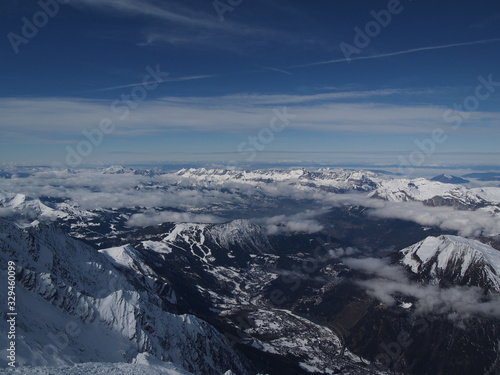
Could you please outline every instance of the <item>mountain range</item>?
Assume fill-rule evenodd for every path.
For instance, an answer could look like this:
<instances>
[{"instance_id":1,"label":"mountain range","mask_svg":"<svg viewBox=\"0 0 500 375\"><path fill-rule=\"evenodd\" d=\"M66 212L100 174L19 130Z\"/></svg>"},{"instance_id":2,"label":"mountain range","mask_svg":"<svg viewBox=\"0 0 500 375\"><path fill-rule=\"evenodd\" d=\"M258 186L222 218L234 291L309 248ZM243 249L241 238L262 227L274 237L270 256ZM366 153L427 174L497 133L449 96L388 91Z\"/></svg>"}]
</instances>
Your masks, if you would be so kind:
<instances>
[{"instance_id":1,"label":"mountain range","mask_svg":"<svg viewBox=\"0 0 500 375\"><path fill-rule=\"evenodd\" d=\"M41 170L14 180L19 189L13 192L13 177L0 179L0 258L5 279L8 261L16 262L17 332L17 373L134 373L139 370L147 374L500 374L500 256L499 247L500 188L445 183L418 178L409 180L367 171L323 170L252 171L187 169L171 172L114 167L102 170L48 172ZM0 327L7 333L8 324L5 318ZM8 348L2 340L2 354Z\"/></svg>"}]
</instances>

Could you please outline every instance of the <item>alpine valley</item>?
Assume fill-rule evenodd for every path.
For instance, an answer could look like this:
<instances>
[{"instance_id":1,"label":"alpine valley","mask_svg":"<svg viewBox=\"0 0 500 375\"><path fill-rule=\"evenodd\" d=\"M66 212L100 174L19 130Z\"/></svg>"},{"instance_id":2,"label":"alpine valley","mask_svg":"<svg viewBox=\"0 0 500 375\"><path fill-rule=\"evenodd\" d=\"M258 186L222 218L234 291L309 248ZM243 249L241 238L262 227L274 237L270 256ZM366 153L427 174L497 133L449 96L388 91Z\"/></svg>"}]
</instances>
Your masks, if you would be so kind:
<instances>
[{"instance_id":1,"label":"alpine valley","mask_svg":"<svg viewBox=\"0 0 500 375\"><path fill-rule=\"evenodd\" d=\"M426 374L433 375L500 374L500 190L498 179L480 173L461 176L440 175L433 178L404 178L387 172L335 169L230 170L226 169L137 169L114 166L108 168L55 170L47 168L5 167L0 173L0 274L6 287L9 262L15 262L15 367L9 364L8 288L0 288L4 314L0 324L0 372L19 374L189 374L206 375L287 374Z\"/></svg>"}]
</instances>

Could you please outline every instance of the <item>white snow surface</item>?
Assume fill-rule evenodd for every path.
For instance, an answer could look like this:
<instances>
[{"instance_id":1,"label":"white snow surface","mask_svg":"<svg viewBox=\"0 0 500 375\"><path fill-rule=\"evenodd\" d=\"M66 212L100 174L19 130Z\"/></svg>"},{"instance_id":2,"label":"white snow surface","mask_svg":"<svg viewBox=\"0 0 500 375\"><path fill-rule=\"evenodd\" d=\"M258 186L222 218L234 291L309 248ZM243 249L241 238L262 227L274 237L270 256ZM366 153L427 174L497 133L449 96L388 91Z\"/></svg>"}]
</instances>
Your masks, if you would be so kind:
<instances>
[{"instance_id":1,"label":"white snow surface","mask_svg":"<svg viewBox=\"0 0 500 375\"><path fill-rule=\"evenodd\" d=\"M429 200L435 197L441 197L445 199L454 199L466 205L483 204L495 205L500 203L500 187L468 188L462 185L452 185L436 181L431 181L424 178L408 179L401 178L399 179L381 179L377 181L378 187L372 192L368 196L377 197L393 202L416 201L424 201Z\"/></svg>"},{"instance_id":2,"label":"white snow surface","mask_svg":"<svg viewBox=\"0 0 500 375\"><path fill-rule=\"evenodd\" d=\"M167 254L171 253L173 248L177 247L181 244L186 244L190 247L190 252L201 260L206 263L211 263L216 260L207 240L225 250L228 258L234 257L229 250L232 246L236 245L245 250L250 251L265 251L271 248L271 246L260 227L247 220L238 219L226 223L214 225L193 223L181 223L177 224L165 235L161 241L143 241L143 245L148 249L157 252ZM121 252L120 248L117 249L109 249L105 251L110 253L113 257L120 258L116 251Z\"/></svg>"},{"instance_id":3,"label":"white snow surface","mask_svg":"<svg viewBox=\"0 0 500 375\"><path fill-rule=\"evenodd\" d=\"M46 367L37 367L25 366L15 369L9 370L8 374L37 375L88 375L92 374L99 375L187 375L192 375L192 374L170 363L164 363L163 365L141 364L137 364L117 363L113 364L107 363L85 363L72 366Z\"/></svg>"},{"instance_id":4,"label":"white snow surface","mask_svg":"<svg viewBox=\"0 0 500 375\"><path fill-rule=\"evenodd\" d=\"M289 170L266 170L244 171L221 169L192 168L190 169L182 169L175 173L184 178L195 180L199 182L207 182L219 184L227 182L240 182L248 184L258 185L264 181L278 183L286 182L292 185L300 186L307 184L317 187L333 187L339 189L347 189L360 188L364 190L370 190L370 183L377 179L377 174L369 171L346 171L340 168L333 169L325 168L313 172L304 168L300 168Z\"/></svg>"},{"instance_id":5,"label":"white snow surface","mask_svg":"<svg viewBox=\"0 0 500 375\"><path fill-rule=\"evenodd\" d=\"M7 209L14 213L31 220L36 219L49 222L61 219L63 220L71 217L84 218L95 216L95 214L80 209L75 205L69 204L65 202L49 204L49 205L43 203L38 199L32 198L24 194L18 193L13 193L4 191L0 191L0 207Z\"/></svg>"},{"instance_id":6,"label":"white snow surface","mask_svg":"<svg viewBox=\"0 0 500 375\"><path fill-rule=\"evenodd\" d=\"M492 247L475 240L457 236L447 235L443 235L438 237L429 237L401 251L404 256L400 262L410 268L413 273L418 273L431 262L434 264L431 272L431 276L436 276L438 271L443 271L451 267L458 267L459 277L464 277L468 271L472 269L472 266L480 266L486 277L491 283L495 290L500 291L500 252Z\"/></svg>"},{"instance_id":7,"label":"white snow surface","mask_svg":"<svg viewBox=\"0 0 500 375\"><path fill-rule=\"evenodd\" d=\"M141 259L135 249L126 246L109 250L103 254L55 229L41 224L22 229L4 220L0 220L0 258L4 265L10 260L16 260L18 280L16 284L17 303L16 308L21 323L17 327L17 363L21 366L70 366L78 363L95 362L120 363L141 360L140 353L148 353L159 361L170 362L195 374L218 374L241 365L224 338L212 326L192 315L177 315L164 310L160 299L145 286L140 290L114 267L136 266L136 272L147 273L149 268L141 264ZM6 367L7 339L0 341L0 367ZM0 332L7 332L7 320L2 319L0 323ZM1 288L0 297L6 300L7 288ZM0 273L1 278L7 279L5 267ZM124 367L125 371L131 372L133 367Z\"/></svg>"}]
</instances>

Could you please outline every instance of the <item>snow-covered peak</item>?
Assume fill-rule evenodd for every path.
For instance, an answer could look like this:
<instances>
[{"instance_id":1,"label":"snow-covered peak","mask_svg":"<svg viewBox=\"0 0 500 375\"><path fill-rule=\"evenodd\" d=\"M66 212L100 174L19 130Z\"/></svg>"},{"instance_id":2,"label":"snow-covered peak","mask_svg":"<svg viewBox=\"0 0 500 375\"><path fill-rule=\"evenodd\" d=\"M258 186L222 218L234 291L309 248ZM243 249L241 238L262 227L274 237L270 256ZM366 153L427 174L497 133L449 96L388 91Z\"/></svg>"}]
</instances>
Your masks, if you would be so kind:
<instances>
[{"instance_id":1,"label":"snow-covered peak","mask_svg":"<svg viewBox=\"0 0 500 375\"><path fill-rule=\"evenodd\" d=\"M496 205L500 203L500 188L494 187L474 188L470 189L462 185L445 183L438 181L434 181L423 178L410 179L399 179L381 180L376 189L369 194L369 196L395 202L416 201L420 201L433 206L448 205L454 205L461 208L470 208L474 209L491 205Z\"/></svg>"},{"instance_id":2,"label":"snow-covered peak","mask_svg":"<svg viewBox=\"0 0 500 375\"><path fill-rule=\"evenodd\" d=\"M197 375L206 374L217 375L231 368L239 371L243 368L237 356L228 346L225 339L208 323L192 315L176 315L165 309L166 303L159 294L153 292L128 270L138 265L147 270L141 262L140 254L130 246L110 249L103 254L83 243L71 238L53 226L40 225L23 229L0 218L0 260L5 264L12 260L16 262L16 294L19 298L16 308L24 323L18 327L17 358L19 365L61 366L82 362L123 362L144 361L143 353L150 353L150 362L170 362ZM53 346L62 342L60 337L64 337L64 348ZM0 291L0 297L7 299L5 289ZM55 348L47 355L47 345L51 345ZM43 314L43 324L40 324L40 314ZM60 336L68 331L68 327L72 327L70 333Z\"/></svg>"},{"instance_id":3,"label":"snow-covered peak","mask_svg":"<svg viewBox=\"0 0 500 375\"><path fill-rule=\"evenodd\" d=\"M133 173L134 171L133 169L127 168L120 166L117 165L113 165L103 170L102 174L118 174Z\"/></svg>"},{"instance_id":4,"label":"snow-covered peak","mask_svg":"<svg viewBox=\"0 0 500 375\"><path fill-rule=\"evenodd\" d=\"M322 169L315 171L310 171L304 168L299 168L287 170L261 170L245 171L222 169L191 168L179 170L176 175L185 179L189 179L199 182L215 184L223 184L229 182L234 182L258 186L260 184L276 184L283 183L300 187L312 187L336 191L360 190L365 191L369 191L375 188L379 179L375 173L364 171L346 171L342 169Z\"/></svg>"},{"instance_id":5,"label":"snow-covered peak","mask_svg":"<svg viewBox=\"0 0 500 375\"><path fill-rule=\"evenodd\" d=\"M115 266L120 268L131 269L142 274L147 275L153 274L153 272L145 263L140 253L133 246L129 245L123 245L125 246L116 247L105 249L100 250L99 252L105 255Z\"/></svg>"},{"instance_id":6,"label":"snow-covered peak","mask_svg":"<svg viewBox=\"0 0 500 375\"><path fill-rule=\"evenodd\" d=\"M143 246L147 249L157 252L167 254L176 249L189 252L201 260L206 263L212 263L218 260L225 260L234 258L233 251L244 252L244 254L273 252L272 247L261 227L247 220L240 219L221 224L209 224L181 223L177 224L167 233L164 236L160 242L150 241L143 241ZM124 255L122 248L109 250L117 259L121 259ZM120 262L130 262L130 260L120 260ZM125 248L125 253L128 253Z\"/></svg>"},{"instance_id":7,"label":"snow-covered peak","mask_svg":"<svg viewBox=\"0 0 500 375\"><path fill-rule=\"evenodd\" d=\"M239 219L227 223L214 225L211 226L208 236L211 240L223 248L229 249L233 246L237 246L249 252L255 251L264 252L271 250L271 246L261 227L247 220Z\"/></svg>"},{"instance_id":8,"label":"snow-covered peak","mask_svg":"<svg viewBox=\"0 0 500 375\"><path fill-rule=\"evenodd\" d=\"M51 222L59 220L66 220L72 218L88 218L95 215L90 212L82 210L76 205L64 202L55 203L40 200L40 199L31 197L25 194L0 191L0 207L10 211L9 215L13 215L17 219L32 220L37 219L43 222Z\"/></svg>"},{"instance_id":9,"label":"snow-covered peak","mask_svg":"<svg viewBox=\"0 0 500 375\"><path fill-rule=\"evenodd\" d=\"M411 179L413 180L403 179L393 179L384 181L371 195L390 201L398 202L414 200L423 201L438 196L442 196L447 194L462 195L466 193L466 188L459 186L450 189L450 185L435 181L430 181L424 178Z\"/></svg>"},{"instance_id":10,"label":"snow-covered peak","mask_svg":"<svg viewBox=\"0 0 500 375\"><path fill-rule=\"evenodd\" d=\"M27 197L23 194L16 194L7 204L8 206L13 207L17 207L26 202Z\"/></svg>"},{"instance_id":11,"label":"snow-covered peak","mask_svg":"<svg viewBox=\"0 0 500 375\"><path fill-rule=\"evenodd\" d=\"M457 236L444 235L437 237L429 237L401 251L402 258L399 262L406 266L414 273L429 278L431 282L437 283L441 280L445 279L450 282L462 285L473 285L490 288L496 291L500 291L500 251L478 241Z\"/></svg>"},{"instance_id":12,"label":"snow-covered peak","mask_svg":"<svg viewBox=\"0 0 500 375\"><path fill-rule=\"evenodd\" d=\"M59 218L63 218L67 216L67 213L61 211L54 208L50 207L43 203L38 199L34 199L24 194L5 192L0 192L0 206L11 210L11 212L16 213L26 218L33 219L40 217L40 219L51 220L55 220Z\"/></svg>"},{"instance_id":13,"label":"snow-covered peak","mask_svg":"<svg viewBox=\"0 0 500 375\"><path fill-rule=\"evenodd\" d=\"M92 362L88 363L76 364L72 366L46 367L40 367L22 366L18 368L9 370L9 374L29 375L80 375L84 374L103 375L135 375L139 374L144 375L194 375L184 370L180 367L170 363L156 364L152 364L139 362L134 364L122 363L98 363Z\"/></svg>"}]
</instances>

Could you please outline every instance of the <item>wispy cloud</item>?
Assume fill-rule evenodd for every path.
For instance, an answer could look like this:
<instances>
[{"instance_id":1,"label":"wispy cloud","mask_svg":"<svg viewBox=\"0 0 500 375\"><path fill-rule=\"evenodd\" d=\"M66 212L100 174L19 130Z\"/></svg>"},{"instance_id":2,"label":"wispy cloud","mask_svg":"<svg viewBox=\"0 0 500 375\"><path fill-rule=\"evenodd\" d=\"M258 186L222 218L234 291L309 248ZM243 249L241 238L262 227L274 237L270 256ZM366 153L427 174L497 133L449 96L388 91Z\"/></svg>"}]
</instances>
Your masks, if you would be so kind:
<instances>
[{"instance_id":1,"label":"wispy cloud","mask_svg":"<svg viewBox=\"0 0 500 375\"><path fill-rule=\"evenodd\" d=\"M259 67L265 70L273 71L289 75L293 75L293 74L285 70L272 67L260 66Z\"/></svg>"},{"instance_id":2,"label":"wispy cloud","mask_svg":"<svg viewBox=\"0 0 500 375\"><path fill-rule=\"evenodd\" d=\"M137 44L141 46L147 46L158 42L184 46L195 46L199 48L214 48L246 54L250 48L277 41L284 43L298 45L316 45L317 41L298 34L294 35L274 28L238 22L233 20L220 21L210 1L207 7L199 7L195 10L187 7L185 3L180 1L158 2L150 0L73 0L72 4L78 7L88 7L103 12L127 16L148 18L151 22L143 31L144 41ZM241 38L245 39L244 47L241 42Z\"/></svg>"},{"instance_id":3,"label":"wispy cloud","mask_svg":"<svg viewBox=\"0 0 500 375\"><path fill-rule=\"evenodd\" d=\"M445 49L465 46L494 43L500 42L500 38L496 38L492 39L489 39L467 42L433 46L422 47L416 48L393 52L372 55L368 56L364 56L352 57L348 59L344 58L317 62L299 65L292 66L287 68L299 68L306 67L339 63L350 61L376 59L395 56L414 53L425 51Z\"/></svg>"},{"instance_id":4,"label":"wispy cloud","mask_svg":"<svg viewBox=\"0 0 500 375\"><path fill-rule=\"evenodd\" d=\"M369 216L386 219L396 219L415 222L423 226L438 227L442 230L447 231L455 231L462 236L487 236L498 235L500 232L500 215L494 213L484 209L479 209L475 211L461 210L454 209L453 207L442 206L434 207L425 205L421 202L416 201L402 202L392 202L379 199L373 199L368 196L356 194L344 194L322 198L329 201L332 205L339 206L350 204L369 208L366 213ZM450 191L442 194L448 194L452 195L452 187Z\"/></svg>"},{"instance_id":5,"label":"wispy cloud","mask_svg":"<svg viewBox=\"0 0 500 375\"><path fill-rule=\"evenodd\" d=\"M173 2L165 3L160 6L152 1L122 0L76 0L71 3L77 6L86 6L105 11L131 15L140 15L155 18L175 24L180 26L210 29L223 29L228 27L225 24L220 22L215 17L207 17L206 14L188 9L182 6L182 3L173 4Z\"/></svg>"},{"instance_id":6,"label":"wispy cloud","mask_svg":"<svg viewBox=\"0 0 500 375\"><path fill-rule=\"evenodd\" d=\"M313 218L323 211L308 211L288 216L284 215L255 219L252 221L264 227L268 235L276 235L284 233L304 233L311 234L319 232L325 228Z\"/></svg>"},{"instance_id":7,"label":"wispy cloud","mask_svg":"<svg viewBox=\"0 0 500 375\"><path fill-rule=\"evenodd\" d=\"M378 208L370 212L371 215L381 218L391 218L412 221L422 225L439 227L443 230L450 230L457 231L460 235L465 236L496 235L500 234L500 217L493 215L489 212L481 210L473 211L459 211L450 207L429 207L417 202L409 202L404 204L388 202L382 208Z\"/></svg>"},{"instance_id":8,"label":"wispy cloud","mask_svg":"<svg viewBox=\"0 0 500 375\"><path fill-rule=\"evenodd\" d=\"M248 94L213 97L167 97L144 101L130 110L125 118L118 118L125 113L125 103L112 107L113 100L93 100L69 98L0 98L0 130L4 136L23 138L34 135L42 139L80 137L82 130L95 128L103 118L110 118L117 125L113 135L133 137L138 135L145 136L175 131L187 131L214 132L232 134L255 131L267 126L274 115L271 110L287 108L287 113L298 116L287 125L288 129L347 134L372 134L409 135L428 134L442 121L442 116L446 108L432 105L399 105L388 103L386 97L407 94L402 90L340 92L312 95L260 95ZM472 113L468 121L474 121L474 129L464 126L455 133L488 134L494 131L493 123L500 120L500 113L478 111ZM182 79L202 79L210 76L191 76Z\"/></svg>"},{"instance_id":9,"label":"wispy cloud","mask_svg":"<svg viewBox=\"0 0 500 375\"><path fill-rule=\"evenodd\" d=\"M156 83L176 82L203 79L213 78L218 75L191 75L193 76L173 77L166 79L158 81ZM102 92L111 91L119 89L132 87L141 86L145 84L142 82L135 83L127 84L104 88L85 91L88 92Z\"/></svg>"}]
</instances>

